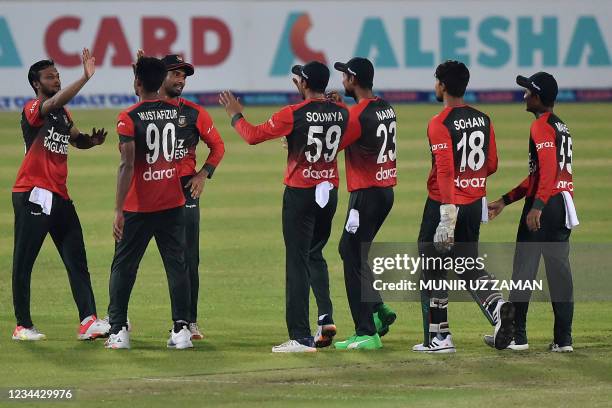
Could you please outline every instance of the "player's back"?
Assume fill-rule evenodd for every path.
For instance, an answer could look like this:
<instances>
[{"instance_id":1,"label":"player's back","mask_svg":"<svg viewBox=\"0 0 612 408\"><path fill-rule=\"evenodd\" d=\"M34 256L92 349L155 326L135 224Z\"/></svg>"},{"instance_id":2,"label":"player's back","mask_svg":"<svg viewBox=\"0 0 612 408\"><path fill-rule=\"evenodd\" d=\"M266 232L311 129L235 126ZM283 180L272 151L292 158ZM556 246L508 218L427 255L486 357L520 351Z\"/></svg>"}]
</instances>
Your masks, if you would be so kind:
<instances>
[{"instance_id":1,"label":"player's back","mask_svg":"<svg viewBox=\"0 0 612 408\"><path fill-rule=\"evenodd\" d=\"M345 132L348 121L348 110L344 104L337 103L324 99L310 99L291 107L293 111L293 129L287 137L288 147L288 163L285 178L285 184L292 187L306 188L314 186L324 181L330 181L336 188L338 184L338 174L336 157L342 136Z\"/></svg>"},{"instance_id":2,"label":"player's back","mask_svg":"<svg viewBox=\"0 0 612 408\"><path fill-rule=\"evenodd\" d=\"M388 187L396 185L396 137L397 129L396 114L392 106L382 98L377 97L372 99L364 99L350 109L350 115L357 115L361 133L359 138L346 148L346 165L348 190L353 191L359 189L373 187Z\"/></svg>"},{"instance_id":3,"label":"player's back","mask_svg":"<svg viewBox=\"0 0 612 408\"><path fill-rule=\"evenodd\" d=\"M178 106L171 101L152 100L141 102L123 111L119 116L117 130L123 143L133 141L135 145L134 173L128 194L125 201L124 211L136 212L153 212L178 207L184 204L184 198L175 162L176 134L178 114Z\"/></svg>"},{"instance_id":4,"label":"player's back","mask_svg":"<svg viewBox=\"0 0 612 408\"><path fill-rule=\"evenodd\" d=\"M497 169L497 156L494 133L490 118L484 113L468 105L463 105L456 107L447 107L440 114L433 118L429 125L430 143L432 139L432 133L446 133L446 138L435 135L436 141L447 140L451 143L447 146L442 143L432 143L432 150L439 150L452 149L452 155L454 171L453 183L458 204L467 204L486 195L486 178Z\"/></svg>"}]
</instances>

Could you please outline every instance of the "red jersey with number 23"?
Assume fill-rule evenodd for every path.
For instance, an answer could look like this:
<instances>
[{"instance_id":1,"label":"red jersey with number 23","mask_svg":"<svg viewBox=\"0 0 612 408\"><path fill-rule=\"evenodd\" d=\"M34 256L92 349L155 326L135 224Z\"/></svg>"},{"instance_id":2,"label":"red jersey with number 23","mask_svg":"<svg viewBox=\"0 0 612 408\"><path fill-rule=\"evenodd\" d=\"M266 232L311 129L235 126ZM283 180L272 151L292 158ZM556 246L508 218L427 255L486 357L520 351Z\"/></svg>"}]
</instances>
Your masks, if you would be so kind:
<instances>
[{"instance_id":1,"label":"red jersey with number 23","mask_svg":"<svg viewBox=\"0 0 612 408\"><path fill-rule=\"evenodd\" d=\"M151 100L138 103L130 107L119 114L117 124L117 132L122 143L135 143L134 173L124 204L123 211L134 212L155 212L178 207L184 205L185 201L181 186L175 159L176 137L176 130L178 114L178 105L171 101Z\"/></svg>"}]
</instances>

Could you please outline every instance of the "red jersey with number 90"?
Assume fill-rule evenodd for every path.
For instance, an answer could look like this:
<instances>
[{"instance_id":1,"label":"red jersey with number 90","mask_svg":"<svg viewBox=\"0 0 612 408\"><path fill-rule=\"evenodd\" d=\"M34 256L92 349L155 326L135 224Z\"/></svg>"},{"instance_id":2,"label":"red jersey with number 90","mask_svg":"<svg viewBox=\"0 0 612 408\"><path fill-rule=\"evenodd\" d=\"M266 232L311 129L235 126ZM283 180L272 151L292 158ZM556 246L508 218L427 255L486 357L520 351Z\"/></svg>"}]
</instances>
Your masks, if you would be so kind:
<instances>
[{"instance_id":1,"label":"red jersey with number 90","mask_svg":"<svg viewBox=\"0 0 612 408\"><path fill-rule=\"evenodd\" d=\"M155 212L182 206L185 202L175 161L176 135L176 129L178 114L178 105L170 101L153 100L141 102L132 106L119 114L117 125L117 132L122 143L135 143L134 174L125 201L123 210L131 212Z\"/></svg>"}]
</instances>

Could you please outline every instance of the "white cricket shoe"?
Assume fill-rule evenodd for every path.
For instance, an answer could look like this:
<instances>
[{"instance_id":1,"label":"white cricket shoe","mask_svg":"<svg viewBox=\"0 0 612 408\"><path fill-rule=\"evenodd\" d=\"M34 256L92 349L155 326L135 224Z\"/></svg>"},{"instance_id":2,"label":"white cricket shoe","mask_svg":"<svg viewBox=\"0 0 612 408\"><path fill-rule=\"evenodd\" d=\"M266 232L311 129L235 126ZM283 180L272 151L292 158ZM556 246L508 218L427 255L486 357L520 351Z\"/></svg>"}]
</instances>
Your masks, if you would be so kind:
<instances>
[{"instance_id":1,"label":"white cricket shoe","mask_svg":"<svg viewBox=\"0 0 612 408\"><path fill-rule=\"evenodd\" d=\"M559 346L559 345L555 343L551 343L549 346L549 350L552 352L563 353L570 353L574 351L573 346L571 345L563 346Z\"/></svg>"},{"instance_id":2,"label":"white cricket shoe","mask_svg":"<svg viewBox=\"0 0 612 408\"><path fill-rule=\"evenodd\" d=\"M420 343L413 346L412 349L413 352L427 352L430 350L428 346L427 346L422 343Z\"/></svg>"},{"instance_id":3,"label":"white cricket shoe","mask_svg":"<svg viewBox=\"0 0 612 408\"><path fill-rule=\"evenodd\" d=\"M191 339L194 340L201 340L205 337L204 336L200 330L198 324L195 322L191 322L193 323L189 323L189 330L191 334Z\"/></svg>"},{"instance_id":4,"label":"white cricket shoe","mask_svg":"<svg viewBox=\"0 0 612 408\"><path fill-rule=\"evenodd\" d=\"M292 353L311 352L315 352L318 350L314 347L308 346L301 343L296 340L288 340L288 341L279 345L272 347L272 353Z\"/></svg>"},{"instance_id":5,"label":"white cricket shoe","mask_svg":"<svg viewBox=\"0 0 612 408\"><path fill-rule=\"evenodd\" d=\"M449 333L445 338L441 340L436 336L430 343L428 353L455 353L456 349L452 341L452 337Z\"/></svg>"},{"instance_id":6,"label":"white cricket shoe","mask_svg":"<svg viewBox=\"0 0 612 408\"><path fill-rule=\"evenodd\" d=\"M509 346L514 336L514 321L515 309L513 303L502 300L499 300L493 312L493 320L495 323L495 327L493 337L493 347L499 350L503 350Z\"/></svg>"},{"instance_id":7,"label":"white cricket shoe","mask_svg":"<svg viewBox=\"0 0 612 408\"><path fill-rule=\"evenodd\" d=\"M81 322L77 336L78 340L93 340L99 337L107 337L109 333L111 327L108 321L103 319L97 319L96 315L91 315L85 319Z\"/></svg>"},{"instance_id":8,"label":"white cricket shoe","mask_svg":"<svg viewBox=\"0 0 612 408\"><path fill-rule=\"evenodd\" d=\"M129 333L125 327L121 327L123 328L116 334L110 334L105 343L105 348L110 349L130 349L130 338Z\"/></svg>"},{"instance_id":9,"label":"white cricket shoe","mask_svg":"<svg viewBox=\"0 0 612 408\"><path fill-rule=\"evenodd\" d=\"M32 326L31 328L26 328L22 326L16 326L12 335L12 339L19 341L37 341L46 339L46 335L38 331L36 327Z\"/></svg>"},{"instance_id":10,"label":"white cricket shoe","mask_svg":"<svg viewBox=\"0 0 612 408\"><path fill-rule=\"evenodd\" d=\"M128 317L126 324L127 322L127 330L128 332L132 332L132 326ZM110 320L108 315L101 320L103 321L110 324L109 320Z\"/></svg>"},{"instance_id":11,"label":"white cricket shoe","mask_svg":"<svg viewBox=\"0 0 612 408\"><path fill-rule=\"evenodd\" d=\"M181 330L176 334L173 329L170 332L170 336L167 342L167 348L182 349L193 348L193 344L191 340L192 335L187 326L183 326Z\"/></svg>"},{"instance_id":12,"label":"white cricket shoe","mask_svg":"<svg viewBox=\"0 0 612 408\"><path fill-rule=\"evenodd\" d=\"M513 339L505 349L507 350L520 351L524 351L529 349L529 345L527 343L523 344L517 344ZM493 348L495 348L494 337L491 335L487 335L483 336L483 341L489 346Z\"/></svg>"}]
</instances>

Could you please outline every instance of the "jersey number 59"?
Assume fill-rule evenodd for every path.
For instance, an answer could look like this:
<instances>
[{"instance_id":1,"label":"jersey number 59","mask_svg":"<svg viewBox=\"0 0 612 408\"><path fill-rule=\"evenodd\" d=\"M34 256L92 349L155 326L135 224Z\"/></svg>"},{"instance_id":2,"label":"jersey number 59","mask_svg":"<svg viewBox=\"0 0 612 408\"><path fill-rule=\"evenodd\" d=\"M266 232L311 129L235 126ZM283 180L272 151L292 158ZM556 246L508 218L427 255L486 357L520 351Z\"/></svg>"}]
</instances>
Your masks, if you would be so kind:
<instances>
[{"instance_id":1,"label":"jersey number 59","mask_svg":"<svg viewBox=\"0 0 612 408\"><path fill-rule=\"evenodd\" d=\"M313 163L317 162L321 157L322 153L325 161L327 162L331 162L335 159L340 141L341 135L341 129L339 125L330 126L325 134L325 149L324 149L322 137L321 137L324 131L324 126L310 126L307 138L307 148L314 144L315 150L314 154L310 151L306 151L305 155L308 162Z\"/></svg>"}]
</instances>

